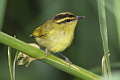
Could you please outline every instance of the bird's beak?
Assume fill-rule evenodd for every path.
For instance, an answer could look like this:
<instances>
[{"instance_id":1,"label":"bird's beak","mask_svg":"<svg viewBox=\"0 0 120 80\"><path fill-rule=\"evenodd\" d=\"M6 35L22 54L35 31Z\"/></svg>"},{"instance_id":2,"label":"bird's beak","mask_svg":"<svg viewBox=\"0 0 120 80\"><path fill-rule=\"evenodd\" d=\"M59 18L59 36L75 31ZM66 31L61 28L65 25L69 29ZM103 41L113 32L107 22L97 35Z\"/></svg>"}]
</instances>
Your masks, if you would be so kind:
<instances>
[{"instance_id":1,"label":"bird's beak","mask_svg":"<svg viewBox=\"0 0 120 80\"><path fill-rule=\"evenodd\" d=\"M77 16L76 19L81 20L79 19L84 19L86 17L84 16Z\"/></svg>"}]
</instances>

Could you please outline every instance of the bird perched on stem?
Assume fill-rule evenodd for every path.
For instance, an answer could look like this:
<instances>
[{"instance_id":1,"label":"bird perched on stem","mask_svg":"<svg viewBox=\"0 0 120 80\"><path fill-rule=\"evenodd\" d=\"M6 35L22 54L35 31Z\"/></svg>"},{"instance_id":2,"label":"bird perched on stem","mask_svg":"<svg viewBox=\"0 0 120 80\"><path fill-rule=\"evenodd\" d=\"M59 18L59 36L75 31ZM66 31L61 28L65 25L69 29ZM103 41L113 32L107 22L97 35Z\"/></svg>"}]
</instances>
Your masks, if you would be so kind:
<instances>
[{"instance_id":1,"label":"bird perched on stem","mask_svg":"<svg viewBox=\"0 0 120 80\"><path fill-rule=\"evenodd\" d=\"M48 51L55 53L58 53L63 51L64 50L68 47L69 47L72 42L72 41L74 37L74 32L76 25L78 21L79 20L85 18L85 16L77 16L72 13L68 12L62 12L64 13L60 13L56 15L50 20L49 20L46 22L41 26L40 26L37 28L35 30L30 36L36 37L35 38L36 40L40 46L40 47L44 47L47 52L48 55ZM63 55L61 54L59 55L63 56L66 60L68 63L69 61L69 59Z\"/></svg>"}]
</instances>

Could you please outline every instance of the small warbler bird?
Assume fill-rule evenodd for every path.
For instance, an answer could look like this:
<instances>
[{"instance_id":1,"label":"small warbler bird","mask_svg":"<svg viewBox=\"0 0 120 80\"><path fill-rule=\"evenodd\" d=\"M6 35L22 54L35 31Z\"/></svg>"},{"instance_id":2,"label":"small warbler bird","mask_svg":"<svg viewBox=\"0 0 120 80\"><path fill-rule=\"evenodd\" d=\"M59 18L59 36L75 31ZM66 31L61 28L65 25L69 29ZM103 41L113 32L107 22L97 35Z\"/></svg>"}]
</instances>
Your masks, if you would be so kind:
<instances>
[{"instance_id":1,"label":"small warbler bird","mask_svg":"<svg viewBox=\"0 0 120 80\"><path fill-rule=\"evenodd\" d=\"M60 13L56 15L50 20L49 20L46 22L41 26L40 26L37 28L35 30L30 36L36 37L35 38L36 40L40 46L45 48L47 50L54 53L62 52L64 50L68 47L69 47L72 42L72 41L74 37L74 32L76 25L78 21L79 20L85 18L85 16L77 16L72 13L68 12L62 12L64 13ZM67 58L61 54L64 58L65 57L66 60Z\"/></svg>"}]
</instances>

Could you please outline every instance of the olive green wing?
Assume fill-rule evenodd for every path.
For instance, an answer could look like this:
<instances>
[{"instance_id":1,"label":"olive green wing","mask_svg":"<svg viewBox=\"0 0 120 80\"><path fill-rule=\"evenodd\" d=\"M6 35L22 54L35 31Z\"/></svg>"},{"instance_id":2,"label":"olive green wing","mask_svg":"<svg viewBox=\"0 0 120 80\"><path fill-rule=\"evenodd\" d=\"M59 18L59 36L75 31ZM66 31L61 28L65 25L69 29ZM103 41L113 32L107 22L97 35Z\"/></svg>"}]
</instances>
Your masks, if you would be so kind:
<instances>
[{"instance_id":1,"label":"olive green wing","mask_svg":"<svg viewBox=\"0 0 120 80\"><path fill-rule=\"evenodd\" d=\"M47 21L46 23L39 27L35 29L35 31L29 36L40 37L46 37L47 35L48 33L49 35L49 32L51 29L50 25L49 25Z\"/></svg>"}]
</instances>

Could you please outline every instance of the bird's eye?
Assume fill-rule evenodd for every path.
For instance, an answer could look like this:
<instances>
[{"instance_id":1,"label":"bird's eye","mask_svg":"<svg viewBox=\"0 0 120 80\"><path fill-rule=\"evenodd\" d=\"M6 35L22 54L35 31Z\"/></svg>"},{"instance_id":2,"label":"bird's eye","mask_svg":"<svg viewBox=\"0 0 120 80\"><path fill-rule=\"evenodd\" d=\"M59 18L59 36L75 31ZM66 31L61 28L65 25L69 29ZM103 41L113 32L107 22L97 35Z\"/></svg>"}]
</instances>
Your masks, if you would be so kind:
<instances>
[{"instance_id":1,"label":"bird's eye","mask_svg":"<svg viewBox=\"0 0 120 80\"><path fill-rule=\"evenodd\" d=\"M69 19L67 20L66 21L66 22L70 22L72 20Z\"/></svg>"}]
</instances>

